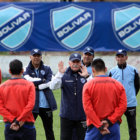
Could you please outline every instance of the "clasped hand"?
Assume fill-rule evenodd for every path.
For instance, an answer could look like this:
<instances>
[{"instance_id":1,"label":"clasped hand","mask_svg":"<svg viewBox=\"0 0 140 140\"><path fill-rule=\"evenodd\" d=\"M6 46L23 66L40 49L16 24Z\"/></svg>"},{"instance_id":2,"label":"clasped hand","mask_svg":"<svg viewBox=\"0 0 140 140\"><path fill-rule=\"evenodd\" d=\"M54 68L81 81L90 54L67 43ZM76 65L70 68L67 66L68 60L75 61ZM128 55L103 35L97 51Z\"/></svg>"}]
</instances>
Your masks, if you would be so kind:
<instances>
[{"instance_id":1,"label":"clasped hand","mask_svg":"<svg viewBox=\"0 0 140 140\"><path fill-rule=\"evenodd\" d=\"M13 131L18 131L20 128L21 127L23 126L24 122L19 122L19 125L18 125L14 122L10 125L10 129L15 130Z\"/></svg>"},{"instance_id":2,"label":"clasped hand","mask_svg":"<svg viewBox=\"0 0 140 140\"><path fill-rule=\"evenodd\" d=\"M103 135L109 134L110 132L108 128L109 126L108 122L106 120L102 120L101 122L101 126L102 124L104 126L102 130L100 130L100 133Z\"/></svg>"}]
</instances>

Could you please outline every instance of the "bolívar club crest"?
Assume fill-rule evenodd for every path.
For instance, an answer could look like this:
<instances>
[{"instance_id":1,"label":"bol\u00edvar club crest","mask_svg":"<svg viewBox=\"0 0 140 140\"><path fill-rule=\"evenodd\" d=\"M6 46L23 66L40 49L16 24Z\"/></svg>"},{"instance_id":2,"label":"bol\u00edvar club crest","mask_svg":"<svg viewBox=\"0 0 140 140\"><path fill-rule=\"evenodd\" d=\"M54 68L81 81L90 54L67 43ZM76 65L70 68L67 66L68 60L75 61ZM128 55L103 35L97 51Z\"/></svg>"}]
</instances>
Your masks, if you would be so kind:
<instances>
[{"instance_id":1,"label":"bol\u00edvar club crest","mask_svg":"<svg viewBox=\"0 0 140 140\"><path fill-rule=\"evenodd\" d=\"M9 50L14 50L20 47L21 47L21 45L25 44L28 39L29 38L32 31L33 19L33 10L28 9L11 4L5 7L1 7L0 10L0 45L4 47Z\"/></svg>"},{"instance_id":2,"label":"bol\u00edvar club crest","mask_svg":"<svg viewBox=\"0 0 140 140\"><path fill-rule=\"evenodd\" d=\"M117 38L121 43L124 46L130 49L131 50L136 50L140 49L140 6L138 5L132 4L134 5L128 5L130 6L114 9L113 8L112 15L112 23L114 32Z\"/></svg>"},{"instance_id":3,"label":"bol\u00edvar club crest","mask_svg":"<svg viewBox=\"0 0 140 140\"><path fill-rule=\"evenodd\" d=\"M64 47L70 50L75 50L85 44L89 39L93 31L94 23L94 10L92 9L87 8L79 6L72 4L66 6L51 10L50 21L51 26L53 34L57 41Z\"/></svg>"}]
</instances>

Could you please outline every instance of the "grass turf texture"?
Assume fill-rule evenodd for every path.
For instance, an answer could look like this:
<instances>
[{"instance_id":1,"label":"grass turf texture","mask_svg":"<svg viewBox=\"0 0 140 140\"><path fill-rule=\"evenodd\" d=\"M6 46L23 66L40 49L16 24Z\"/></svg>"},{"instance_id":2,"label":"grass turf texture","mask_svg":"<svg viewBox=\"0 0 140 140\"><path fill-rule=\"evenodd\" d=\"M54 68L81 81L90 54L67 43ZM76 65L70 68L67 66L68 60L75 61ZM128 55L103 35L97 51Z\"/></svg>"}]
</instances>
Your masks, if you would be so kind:
<instances>
[{"instance_id":1,"label":"grass turf texture","mask_svg":"<svg viewBox=\"0 0 140 140\"><path fill-rule=\"evenodd\" d=\"M53 123L55 138L56 140L60 140L60 116L59 118L60 103L61 95L60 90L55 90L54 93L55 97L57 102L58 108L57 110L53 112L53 117L54 123ZM45 135L42 123L40 117L38 117L35 123L35 125L37 133L37 140L45 140ZM120 128L121 134L121 140L128 140L129 138L128 133L128 129L126 119L126 118L123 114L122 120L123 118L123 121ZM140 100L140 92L137 97L138 104L137 109L137 134L139 140L140 138L140 102L139 104ZM0 122L0 140L4 140L4 123ZM0 120L2 120L2 118L0 115Z\"/></svg>"}]
</instances>

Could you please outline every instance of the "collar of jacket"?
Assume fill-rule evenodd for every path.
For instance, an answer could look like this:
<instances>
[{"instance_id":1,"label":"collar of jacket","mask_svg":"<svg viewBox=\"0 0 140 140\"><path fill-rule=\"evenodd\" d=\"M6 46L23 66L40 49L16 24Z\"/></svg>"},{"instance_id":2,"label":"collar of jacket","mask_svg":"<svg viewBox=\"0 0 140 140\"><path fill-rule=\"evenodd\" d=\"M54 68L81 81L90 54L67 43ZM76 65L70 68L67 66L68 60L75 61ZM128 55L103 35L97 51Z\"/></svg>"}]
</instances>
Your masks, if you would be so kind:
<instances>
[{"instance_id":1,"label":"collar of jacket","mask_svg":"<svg viewBox=\"0 0 140 140\"><path fill-rule=\"evenodd\" d=\"M70 73L71 75L76 74L80 75L79 74L78 72L82 72L80 70L76 72L72 71L70 67L68 67L66 71L66 73Z\"/></svg>"},{"instance_id":2,"label":"collar of jacket","mask_svg":"<svg viewBox=\"0 0 140 140\"><path fill-rule=\"evenodd\" d=\"M125 69L127 65L127 63L123 63L125 64L118 64L118 67L121 69Z\"/></svg>"},{"instance_id":3,"label":"collar of jacket","mask_svg":"<svg viewBox=\"0 0 140 140\"><path fill-rule=\"evenodd\" d=\"M33 65L32 66L32 61L30 61L29 66L30 67L32 68L30 69L35 69ZM41 61L40 63L39 70L43 65L43 61Z\"/></svg>"},{"instance_id":4,"label":"collar of jacket","mask_svg":"<svg viewBox=\"0 0 140 140\"><path fill-rule=\"evenodd\" d=\"M88 63L90 64L86 66L83 61L82 59L82 64L87 67L91 66L91 63Z\"/></svg>"}]
</instances>

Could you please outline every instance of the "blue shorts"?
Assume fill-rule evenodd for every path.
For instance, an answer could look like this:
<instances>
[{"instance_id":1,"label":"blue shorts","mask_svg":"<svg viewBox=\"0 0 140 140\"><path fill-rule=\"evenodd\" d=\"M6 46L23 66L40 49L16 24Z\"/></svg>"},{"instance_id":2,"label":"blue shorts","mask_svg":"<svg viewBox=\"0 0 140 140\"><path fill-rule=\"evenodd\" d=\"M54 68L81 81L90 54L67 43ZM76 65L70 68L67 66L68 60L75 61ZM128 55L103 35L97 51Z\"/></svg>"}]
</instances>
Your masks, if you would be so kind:
<instances>
[{"instance_id":1,"label":"blue shorts","mask_svg":"<svg viewBox=\"0 0 140 140\"><path fill-rule=\"evenodd\" d=\"M36 140L36 131L34 125L33 126L29 125L26 125L26 124L21 127L18 131L11 130L10 127L10 123L6 123L5 126L5 140Z\"/></svg>"},{"instance_id":2,"label":"blue shorts","mask_svg":"<svg viewBox=\"0 0 140 140\"><path fill-rule=\"evenodd\" d=\"M120 125L117 123L116 122L113 126L109 127L110 133L111 134L102 135L99 130L95 127L91 128L88 128L86 132L85 140L120 140Z\"/></svg>"}]
</instances>

